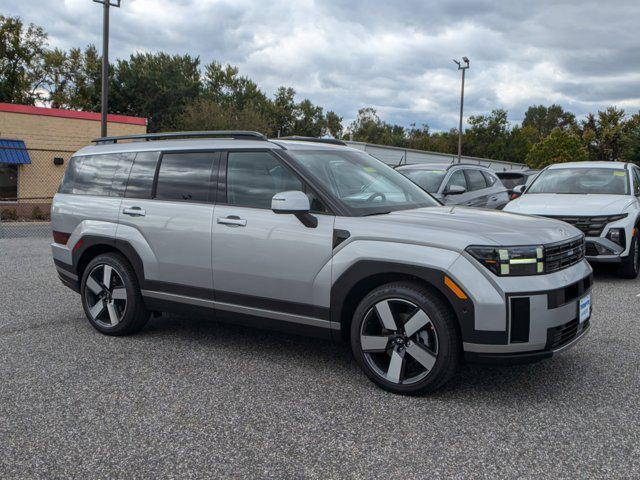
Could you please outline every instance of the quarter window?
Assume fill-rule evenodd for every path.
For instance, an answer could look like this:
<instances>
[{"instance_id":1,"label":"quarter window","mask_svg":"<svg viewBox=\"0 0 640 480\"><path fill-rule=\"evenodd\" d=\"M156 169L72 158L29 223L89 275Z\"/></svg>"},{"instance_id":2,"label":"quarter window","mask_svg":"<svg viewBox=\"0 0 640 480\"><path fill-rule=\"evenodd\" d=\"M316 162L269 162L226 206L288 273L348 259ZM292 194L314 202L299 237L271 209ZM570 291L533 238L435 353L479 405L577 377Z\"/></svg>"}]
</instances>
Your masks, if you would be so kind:
<instances>
[{"instance_id":1,"label":"quarter window","mask_svg":"<svg viewBox=\"0 0 640 480\"><path fill-rule=\"evenodd\" d=\"M0 200L4 200L13 201L17 199L17 187L18 165L10 164L4 164L0 163Z\"/></svg>"},{"instance_id":2,"label":"quarter window","mask_svg":"<svg viewBox=\"0 0 640 480\"><path fill-rule=\"evenodd\" d=\"M486 188L487 184L486 185L485 179L480 170L472 169L468 169L466 172L469 188L470 191L480 190Z\"/></svg>"},{"instance_id":3,"label":"quarter window","mask_svg":"<svg viewBox=\"0 0 640 480\"><path fill-rule=\"evenodd\" d=\"M270 209L272 197L279 192L293 190L304 191L303 184L293 172L271 155L265 152L229 152L227 166L227 204L248 207Z\"/></svg>"},{"instance_id":4,"label":"quarter window","mask_svg":"<svg viewBox=\"0 0 640 480\"><path fill-rule=\"evenodd\" d=\"M122 196L123 190L123 185L119 188L113 189L112 187L114 176L117 170L123 169L126 171L131 162L134 154L128 153L116 153L112 154L93 155L77 157L73 157L70 161L64 176L60 189L60 193L67 193L83 195L106 196Z\"/></svg>"},{"instance_id":5,"label":"quarter window","mask_svg":"<svg viewBox=\"0 0 640 480\"><path fill-rule=\"evenodd\" d=\"M214 153L169 153L162 156L158 177L155 199L196 202L207 202L212 200L211 189Z\"/></svg>"}]
</instances>

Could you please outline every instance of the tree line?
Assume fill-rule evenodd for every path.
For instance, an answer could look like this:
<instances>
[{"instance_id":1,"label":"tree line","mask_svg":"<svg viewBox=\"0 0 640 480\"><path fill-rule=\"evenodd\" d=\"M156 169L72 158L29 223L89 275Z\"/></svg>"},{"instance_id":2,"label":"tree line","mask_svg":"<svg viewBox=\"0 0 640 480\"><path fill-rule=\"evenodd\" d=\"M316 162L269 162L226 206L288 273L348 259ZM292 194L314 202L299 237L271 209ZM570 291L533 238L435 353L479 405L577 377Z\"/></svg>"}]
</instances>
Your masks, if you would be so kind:
<instances>
[{"instance_id":1,"label":"tree line","mask_svg":"<svg viewBox=\"0 0 640 480\"><path fill-rule=\"evenodd\" d=\"M326 135L360 141L453 154L457 152L458 130L432 131L426 123L408 127L384 122L373 107L362 108L353 122L345 126L341 116L306 99L297 100L295 89L281 85L270 97L251 79L240 74L238 67L215 62L202 65L198 56L158 53L134 53L127 59L119 59L110 64L109 87L109 112L148 118L148 131L235 129L257 130L271 137L293 135L320 137ZM640 113L629 115L614 105L578 121L575 116L558 105L536 105L528 108L520 125L509 122L506 110L496 109L489 114L470 116L463 134L463 154L468 155L524 163L537 168L556 162L587 160L615 160L640 162ZM48 48L46 32L39 26L24 23L19 17L0 16L0 102L31 104L43 101L52 107L100 112L101 56L94 45L67 50Z\"/></svg>"}]
</instances>

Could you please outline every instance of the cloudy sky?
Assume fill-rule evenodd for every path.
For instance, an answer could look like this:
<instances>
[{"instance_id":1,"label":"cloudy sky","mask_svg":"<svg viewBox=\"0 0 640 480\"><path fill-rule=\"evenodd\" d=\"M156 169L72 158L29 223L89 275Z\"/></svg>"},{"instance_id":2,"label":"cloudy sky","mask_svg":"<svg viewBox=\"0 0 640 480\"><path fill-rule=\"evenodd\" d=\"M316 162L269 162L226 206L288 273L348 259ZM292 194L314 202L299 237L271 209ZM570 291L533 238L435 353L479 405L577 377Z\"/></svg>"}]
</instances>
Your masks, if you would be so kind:
<instances>
[{"instance_id":1,"label":"cloudy sky","mask_svg":"<svg viewBox=\"0 0 640 480\"><path fill-rule=\"evenodd\" d=\"M615 103L629 111L640 110L640 0L523 1L453 0L391 1L387 0L259 1L235 0L122 0L122 8L112 10L111 57L126 57L134 51L165 51L198 55L204 63L215 60L236 65L271 95L279 85L293 86L300 97L306 97L328 109L335 110L349 121L362 106L374 106L384 120L405 125L428 123L433 129L448 129L457 125L460 79L452 60L466 55L472 60L466 83L465 116L482 113L498 107L507 109L511 121L519 121L528 105L559 103L579 116ZM94 43L100 46L101 6L89 0L1 0L0 14L20 16L47 29L51 45L66 48Z\"/></svg>"}]
</instances>

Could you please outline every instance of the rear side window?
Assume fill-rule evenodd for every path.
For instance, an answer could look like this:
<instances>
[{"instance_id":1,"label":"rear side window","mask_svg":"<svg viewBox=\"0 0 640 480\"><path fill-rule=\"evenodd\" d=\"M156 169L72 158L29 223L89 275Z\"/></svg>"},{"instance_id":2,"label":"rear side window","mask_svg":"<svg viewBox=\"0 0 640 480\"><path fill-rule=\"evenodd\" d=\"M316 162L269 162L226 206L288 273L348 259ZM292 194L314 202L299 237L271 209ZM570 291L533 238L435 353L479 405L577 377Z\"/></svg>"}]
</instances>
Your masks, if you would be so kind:
<instances>
[{"instance_id":1,"label":"rear side window","mask_svg":"<svg viewBox=\"0 0 640 480\"><path fill-rule=\"evenodd\" d=\"M231 205L259 208L270 209L272 197L279 192L292 190L303 191L303 183L288 168L271 155L265 152L233 152L228 154L227 177L227 203Z\"/></svg>"},{"instance_id":2,"label":"rear side window","mask_svg":"<svg viewBox=\"0 0 640 480\"><path fill-rule=\"evenodd\" d=\"M158 176L155 198L161 200L166 200L196 202L208 202L213 200L211 190L214 159L219 154L208 152L201 152L197 153L168 153L162 155Z\"/></svg>"},{"instance_id":3,"label":"rear side window","mask_svg":"<svg viewBox=\"0 0 640 480\"><path fill-rule=\"evenodd\" d=\"M122 178L128 171L134 154L128 153L115 153L75 157L71 159L64 176L59 192L82 195L109 196L121 196L124 192L124 182L119 182L117 187L113 189L113 180L117 171Z\"/></svg>"},{"instance_id":4,"label":"rear side window","mask_svg":"<svg viewBox=\"0 0 640 480\"><path fill-rule=\"evenodd\" d=\"M497 179L496 177L487 172L483 171L481 172L485 179L487 187L488 186L492 186L496 183Z\"/></svg>"},{"instance_id":5,"label":"rear side window","mask_svg":"<svg viewBox=\"0 0 640 480\"><path fill-rule=\"evenodd\" d=\"M481 171L474 169L467 169L466 173L468 184L468 190L472 191L486 188L487 185Z\"/></svg>"},{"instance_id":6,"label":"rear side window","mask_svg":"<svg viewBox=\"0 0 640 480\"><path fill-rule=\"evenodd\" d=\"M129 176L125 194L126 198L150 199L152 195L153 184L157 167L159 152L140 152L136 154Z\"/></svg>"}]
</instances>

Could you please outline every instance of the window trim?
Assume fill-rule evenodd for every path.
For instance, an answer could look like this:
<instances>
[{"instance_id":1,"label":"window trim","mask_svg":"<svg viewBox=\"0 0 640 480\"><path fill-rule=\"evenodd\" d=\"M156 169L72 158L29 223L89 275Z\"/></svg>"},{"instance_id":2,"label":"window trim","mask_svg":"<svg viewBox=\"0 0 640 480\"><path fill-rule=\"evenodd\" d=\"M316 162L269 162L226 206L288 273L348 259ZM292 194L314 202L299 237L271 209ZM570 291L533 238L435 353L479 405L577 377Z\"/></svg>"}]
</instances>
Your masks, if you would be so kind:
<instances>
[{"instance_id":1,"label":"window trim","mask_svg":"<svg viewBox=\"0 0 640 480\"><path fill-rule=\"evenodd\" d=\"M323 212L311 211L313 215L335 215L332 203L327 202L325 195L323 195L295 168L291 165L292 161L288 161L276 152L271 149L257 148L245 148L241 149L228 149L222 152L219 163L217 189L216 204L241 208L249 208L257 210L266 210L271 211L271 208L263 207L237 205L228 203L227 198L227 178L228 156L231 153L266 153L272 157L286 168L301 182L304 193L312 193L322 201L327 211Z\"/></svg>"},{"instance_id":2,"label":"window trim","mask_svg":"<svg viewBox=\"0 0 640 480\"><path fill-rule=\"evenodd\" d=\"M188 204L199 204L212 205L216 204L218 183L217 179L219 171L219 166L221 162L221 157L224 150L220 149L188 149L184 150L159 150L159 157L157 162L153 180L150 200L161 202L176 202ZM191 154L194 153L208 153L213 154L208 196L208 201L168 199L160 199L156 197L160 170L164 155L177 154Z\"/></svg>"}]
</instances>

